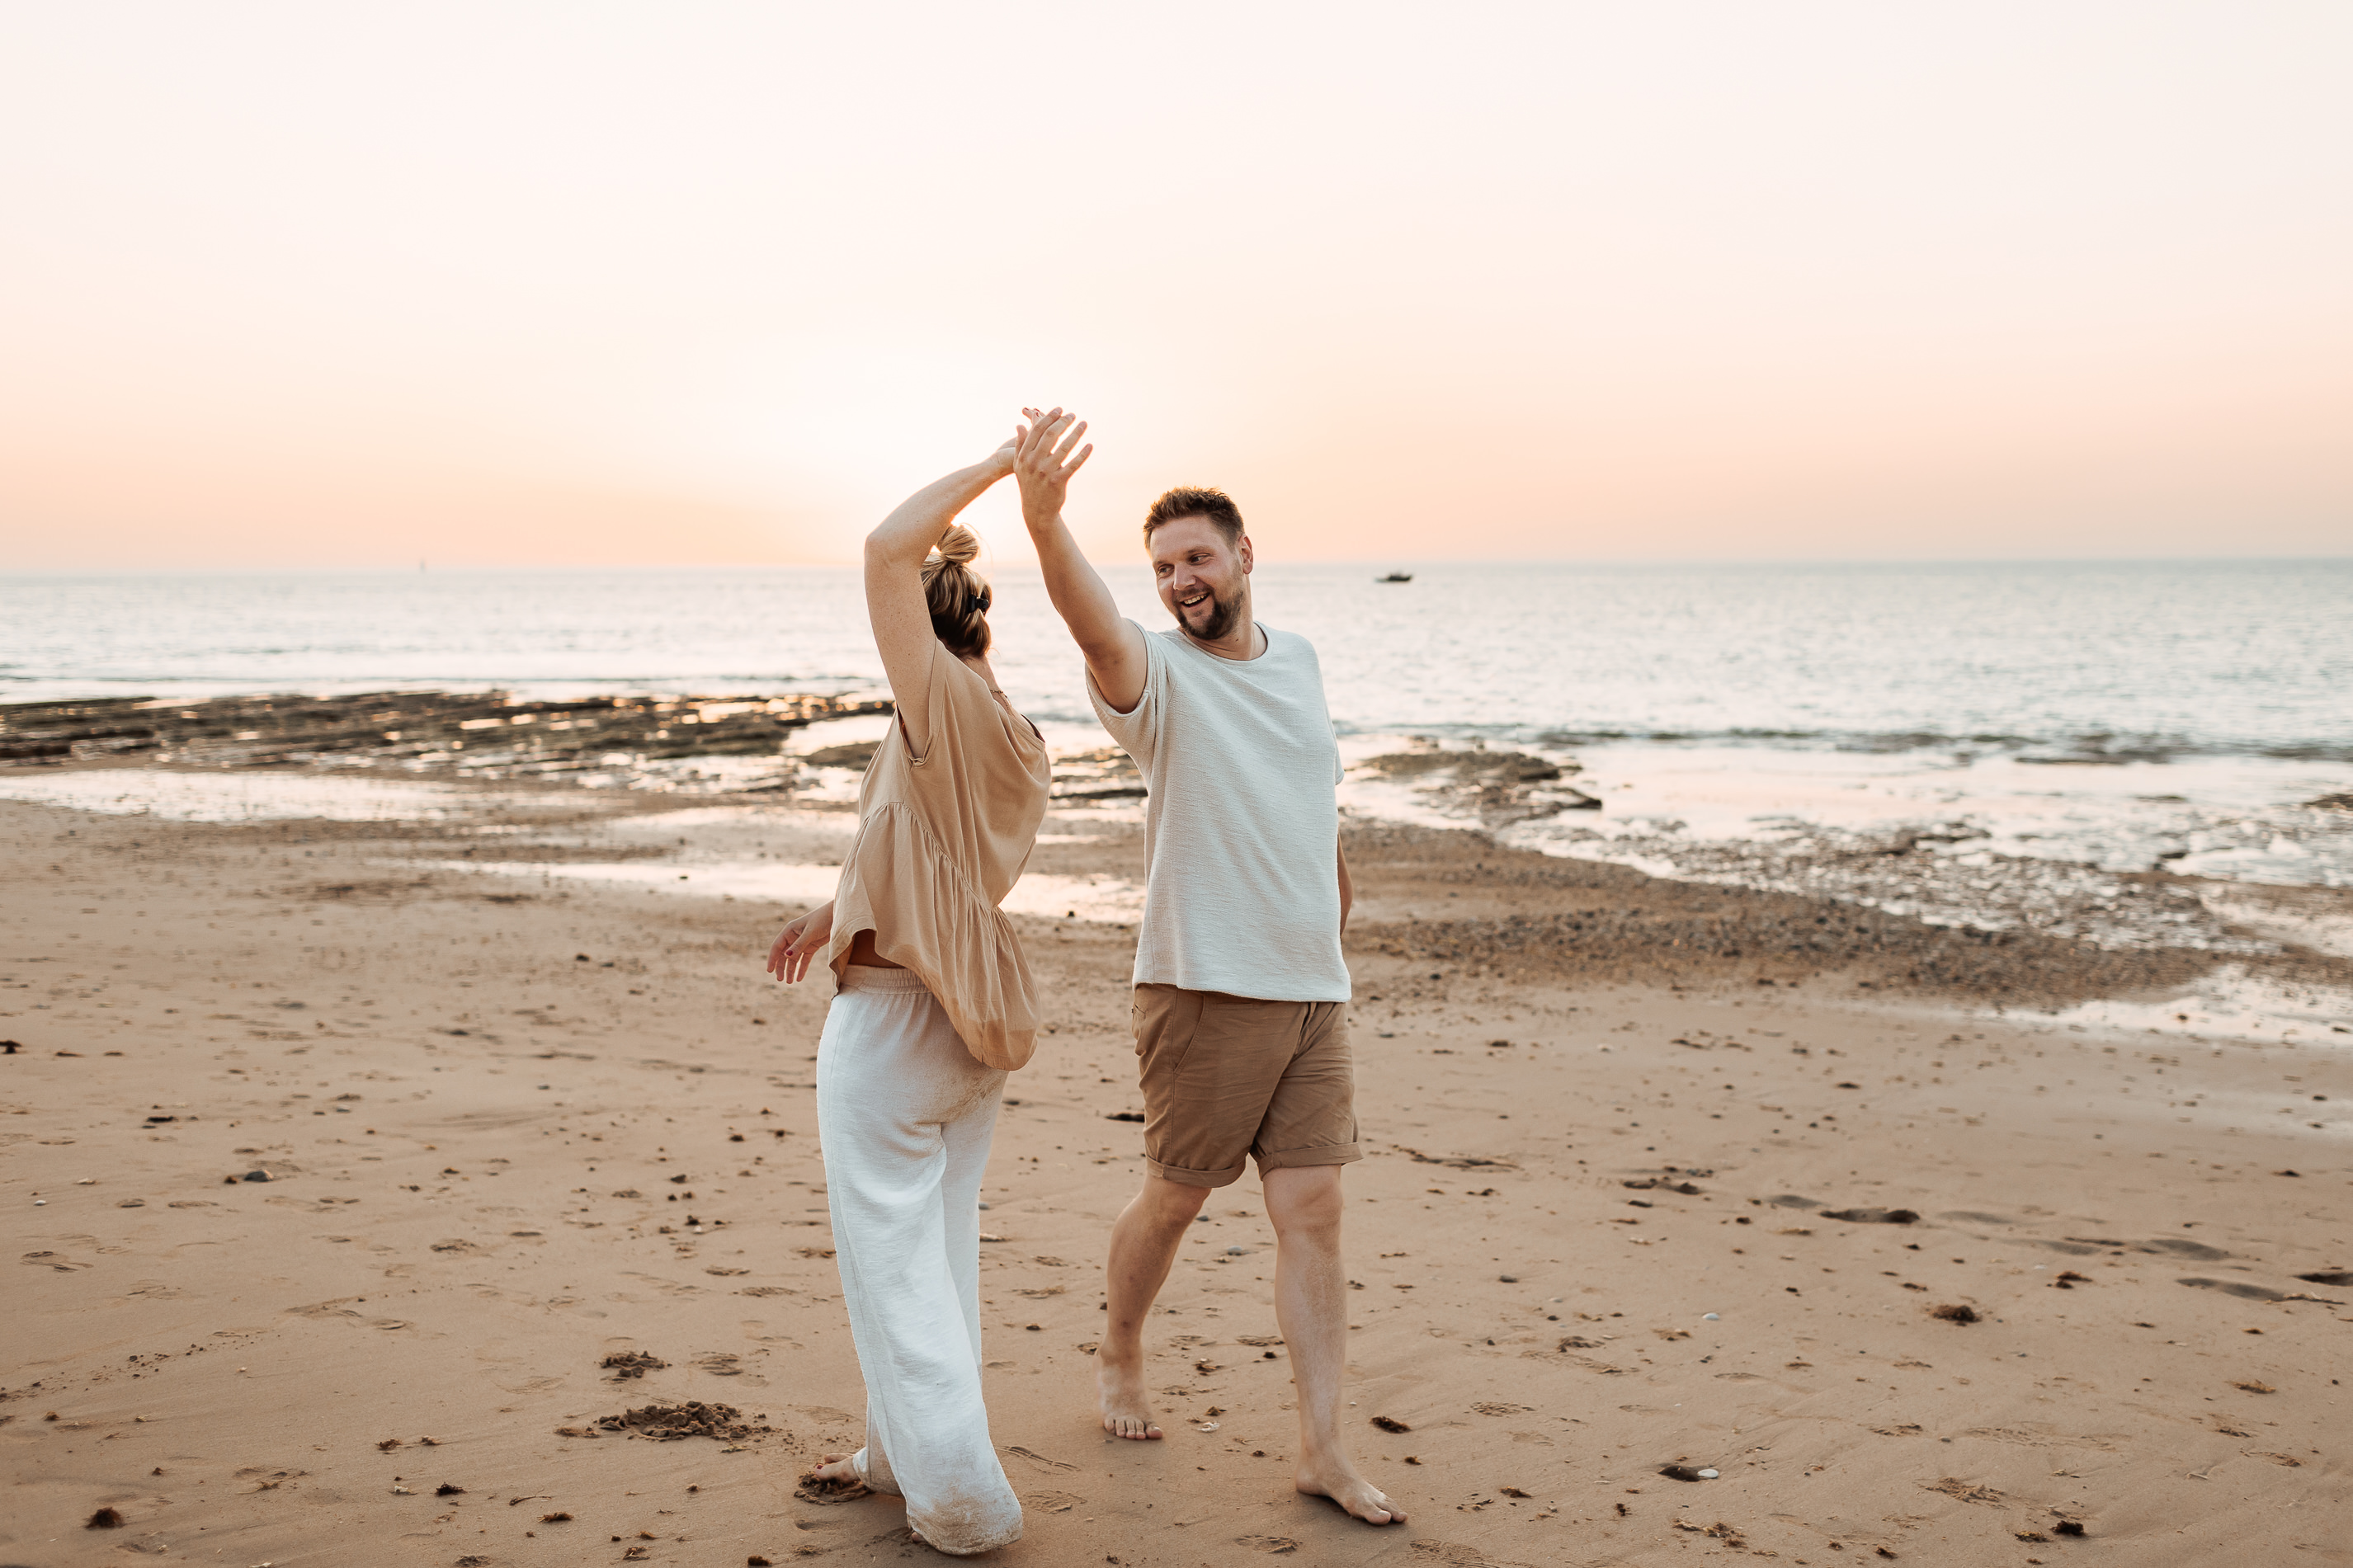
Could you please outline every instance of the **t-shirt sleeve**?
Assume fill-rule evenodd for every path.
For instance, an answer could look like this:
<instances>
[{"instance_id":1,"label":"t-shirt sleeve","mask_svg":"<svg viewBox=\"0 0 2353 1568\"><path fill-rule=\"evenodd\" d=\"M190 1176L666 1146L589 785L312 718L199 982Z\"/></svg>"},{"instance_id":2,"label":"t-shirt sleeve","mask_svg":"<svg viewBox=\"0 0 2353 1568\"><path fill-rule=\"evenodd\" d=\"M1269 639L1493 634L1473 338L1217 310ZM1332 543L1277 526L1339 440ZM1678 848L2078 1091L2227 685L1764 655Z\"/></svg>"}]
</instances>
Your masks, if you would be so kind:
<instances>
[{"instance_id":1,"label":"t-shirt sleeve","mask_svg":"<svg viewBox=\"0 0 2353 1568\"><path fill-rule=\"evenodd\" d=\"M1330 721L1327 702L1326 709L1326 725L1331 733L1332 750L1333 783L1335 788L1345 782L1345 769L1337 742L1336 725ZM1310 667L1314 670L1316 688L1320 695L1323 690L1320 660L1312 645L1303 637L1299 639Z\"/></svg>"},{"instance_id":2,"label":"t-shirt sleeve","mask_svg":"<svg viewBox=\"0 0 2353 1568\"><path fill-rule=\"evenodd\" d=\"M1121 714L1108 703L1090 671L1086 677L1086 689L1097 716L1113 740L1125 749L1141 768L1149 769L1164 721L1167 663L1163 639L1136 628L1145 649L1147 666L1143 693L1133 709Z\"/></svg>"}]
</instances>

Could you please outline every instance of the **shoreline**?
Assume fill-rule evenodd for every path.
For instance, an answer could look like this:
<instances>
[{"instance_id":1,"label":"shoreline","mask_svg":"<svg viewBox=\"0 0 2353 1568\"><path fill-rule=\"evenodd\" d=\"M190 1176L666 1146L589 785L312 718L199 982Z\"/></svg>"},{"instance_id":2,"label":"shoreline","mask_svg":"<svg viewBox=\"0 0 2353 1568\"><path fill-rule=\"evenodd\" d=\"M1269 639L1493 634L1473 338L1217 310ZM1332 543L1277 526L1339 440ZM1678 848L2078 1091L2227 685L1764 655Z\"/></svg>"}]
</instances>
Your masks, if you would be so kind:
<instances>
[{"instance_id":1,"label":"shoreline","mask_svg":"<svg viewBox=\"0 0 2353 1568\"><path fill-rule=\"evenodd\" d=\"M1427 888L1416 909L1367 907L1379 949L1549 976L1587 963L1651 977L1697 963L1748 963L1757 982L1841 975L1851 995L1891 985L1976 1004L2142 1019L2165 1032L2295 1037L2353 1012L2353 893L2336 863L2353 864L2353 795L2314 796L2251 863L2236 850L2162 849L2144 833L2103 866L2031 843L2045 834L1980 826L1963 803L1906 784L1872 790L1884 760L1846 759L1837 789L1739 772L1701 757L1696 823L1663 814L1612 762L1479 748L1457 751L1411 737L1344 742L1343 810L1351 840L1403 856ZM448 863L673 891L815 902L828 883L886 702L828 695L585 699L562 704L475 693L393 692L338 698L253 697L160 710L153 702L0 709L0 799L215 821L336 820L339 832L406 819L476 826ZM1008 910L1119 923L1141 908L1140 780L1097 731L1055 728L1055 817ZM1439 881L1514 889L1510 918L1467 911ZM627 826L665 817L685 830L673 847ZM1754 810L1810 801L1810 818ZM1640 910L1604 908L1621 892Z\"/></svg>"}]
</instances>

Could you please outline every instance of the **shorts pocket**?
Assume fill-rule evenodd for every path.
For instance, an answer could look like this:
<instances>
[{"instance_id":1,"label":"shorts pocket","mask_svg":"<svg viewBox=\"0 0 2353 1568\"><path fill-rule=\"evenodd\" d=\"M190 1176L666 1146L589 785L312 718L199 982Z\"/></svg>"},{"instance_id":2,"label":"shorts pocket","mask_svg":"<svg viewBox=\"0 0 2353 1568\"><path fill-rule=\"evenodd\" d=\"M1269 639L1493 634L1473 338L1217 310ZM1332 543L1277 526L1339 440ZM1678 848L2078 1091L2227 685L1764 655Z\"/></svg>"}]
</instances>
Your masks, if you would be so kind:
<instances>
[{"instance_id":1,"label":"shorts pocket","mask_svg":"<svg viewBox=\"0 0 2353 1568\"><path fill-rule=\"evenodd\" d=\"M1137 986L1131 1014L1135 1053L1160 1069L1172 1074L1181 1068L1185 1057L1198 1033L1203 1012L1203 994L1172 986Z\"/></svg>"}]
</instances>

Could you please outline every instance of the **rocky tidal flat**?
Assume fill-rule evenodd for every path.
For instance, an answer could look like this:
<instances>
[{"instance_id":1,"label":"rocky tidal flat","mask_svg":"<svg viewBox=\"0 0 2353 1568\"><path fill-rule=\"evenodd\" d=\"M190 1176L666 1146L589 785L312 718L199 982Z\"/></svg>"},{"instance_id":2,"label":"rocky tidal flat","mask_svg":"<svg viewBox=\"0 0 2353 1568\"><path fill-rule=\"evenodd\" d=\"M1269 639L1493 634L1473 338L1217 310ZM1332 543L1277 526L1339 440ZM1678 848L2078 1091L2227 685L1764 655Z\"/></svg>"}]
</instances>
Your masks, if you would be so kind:
<instances>
[{"instance_id":1,"label":"rocky tidal flat","mask_svg":"<svg viewBox=\"0 0 2353 1568\"><path fill-rule=\"evenodd\" d=\"M410 774L491 780L540 778L579 783L630 784L692 759L773 761L772 776L743 775L725 780L734 789L789 788L797 765L784 754L792 733L819 721L890 712L888 701L810 694L710 697L602 696L565 701L519 700L505 692L389 691L332 698L277 694L179 703L142 697L0 706L0 765L136 761L180 767L250 768L301 766L397 771Z\"/></svg>"}]
</instances>

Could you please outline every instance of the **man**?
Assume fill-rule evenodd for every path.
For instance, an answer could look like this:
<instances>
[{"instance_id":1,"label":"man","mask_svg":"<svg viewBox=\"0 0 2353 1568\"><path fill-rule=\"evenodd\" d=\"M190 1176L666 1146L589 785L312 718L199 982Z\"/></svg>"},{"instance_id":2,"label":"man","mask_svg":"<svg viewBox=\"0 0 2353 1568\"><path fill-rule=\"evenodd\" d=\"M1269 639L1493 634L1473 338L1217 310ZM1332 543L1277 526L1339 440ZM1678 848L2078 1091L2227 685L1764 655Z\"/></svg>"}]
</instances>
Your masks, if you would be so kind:
<instances>
[{"instance_id":1,"label":"man","mask_svg":"<svg viewBox=\"0 0 2353 1568\"><path fill-rule=\"evenodd\" d=\"M1159 596L1177 625L1155 637L1120 616L1103 582L1081 554L1060 515L1069 479L1092 452L1074 415L1030 410L1015 460L1026 519L1052 601L1085 657L1091 696L1104 725L1134 759L1147 784L1147 891L1134 970L1134 1021L1145 1110L1146 1177L1113 1227L1098 1377L1103 1426L1122 1438L1159 1439L1147 1395L1142 1327L1192 1221L1212 1189L1235 1182L1255 1156L1277 1241L1276 1310L1294 1373L1303 1443L1294 1484L1376 1525L1403 1521L1406 1514L1356 1471L1338 1429L1346 1353L1346 1281L1341 1258L1341 1166L1358 1158L1345 1011L1352 986L1340 947L1352 891L1337 834L1338 756L1314 649L1304 639L1256 623L1250 591L1254 551L1232 500L1214 489L1175 489L1153 504L1144 529Z\"/></svg>"}]
</instances>

